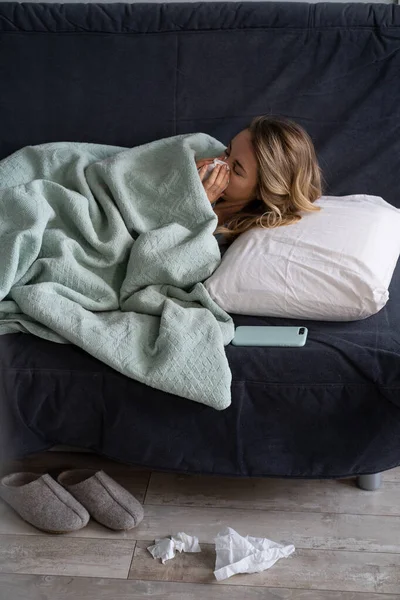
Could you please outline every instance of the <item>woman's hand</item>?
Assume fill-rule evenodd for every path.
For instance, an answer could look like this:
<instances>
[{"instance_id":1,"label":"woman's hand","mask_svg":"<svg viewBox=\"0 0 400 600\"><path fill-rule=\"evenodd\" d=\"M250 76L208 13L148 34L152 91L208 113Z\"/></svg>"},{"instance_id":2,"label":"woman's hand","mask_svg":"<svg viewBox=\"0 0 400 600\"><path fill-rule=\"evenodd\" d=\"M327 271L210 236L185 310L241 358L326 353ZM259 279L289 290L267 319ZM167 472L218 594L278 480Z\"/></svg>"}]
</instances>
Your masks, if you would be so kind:
<instances>
[{"instance_id":1,"label":"woman's hand","mask_svg":"<svg viewBox=\"0 0 400 600\"><path fill-rule=\"evenodd\" d=\"M208 165L212 163L214 159L201 159L195 162L199 171L199 175L204 187L210 203L214 203L221 195L227 187L229 183L229 167L224 165L217 164L207 179L203 182L207 169Z\"/></svg>"}]
</instances>

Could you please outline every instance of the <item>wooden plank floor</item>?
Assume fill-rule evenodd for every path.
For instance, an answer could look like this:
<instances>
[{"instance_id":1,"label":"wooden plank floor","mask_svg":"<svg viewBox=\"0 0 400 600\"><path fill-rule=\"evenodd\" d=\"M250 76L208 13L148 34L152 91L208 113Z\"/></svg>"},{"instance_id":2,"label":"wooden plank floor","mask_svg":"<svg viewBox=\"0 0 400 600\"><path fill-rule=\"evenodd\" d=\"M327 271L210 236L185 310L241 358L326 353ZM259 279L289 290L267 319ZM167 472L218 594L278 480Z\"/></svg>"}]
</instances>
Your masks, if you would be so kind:
<instances>
[{"instance_id":1,"label":"wooden plank floor","mask_svg":"<svg viewBox=\"0 0 400 600\"><path fill-rule=\"evenodd\" d=\"M375 492L360 491L353 480L325 481L265 479L244 479L160 473L123 465L92 454L65 452L47 452L2 466L2 474L19 471L48 472L55 477L62 469L87 467L102 469L132 493L144 504L145 518L136 529L121 533L109 530L91 520L87 527L73 534L57 536L44 534L23 521L10 507L0 500L0 600L135 600L151 598L166 600L328 600L400 600L400 468L384 473L382 488ZM215 559L214 537L227 525L243 534L269 538L282 543L293 543L297 550L289 558L280 560L270 569L261 573L237 575L218 583L213 574ZM203 552L194 554L182 553L164 565L153 559L146 548L158 537L163 537L179 531L198 536Z\"/></svg>"}]
</instances>

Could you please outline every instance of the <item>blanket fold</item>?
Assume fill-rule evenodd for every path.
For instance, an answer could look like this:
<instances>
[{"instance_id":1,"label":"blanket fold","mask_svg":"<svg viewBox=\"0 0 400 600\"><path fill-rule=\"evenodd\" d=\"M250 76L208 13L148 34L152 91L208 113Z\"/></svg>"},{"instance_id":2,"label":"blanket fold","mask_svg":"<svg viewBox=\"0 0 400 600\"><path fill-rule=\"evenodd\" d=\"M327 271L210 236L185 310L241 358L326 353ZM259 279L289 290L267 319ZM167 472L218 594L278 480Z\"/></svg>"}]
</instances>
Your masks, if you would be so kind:
<instances>
[{"instance_id":1,"label":"blanket fold","mask_svg":"<svg viewBox=\"0 0 400 600\"><path fill-rule=\"evenodd\" d=\"M211 298L202 283L218 267L221 257L214 233L217 221L198 174L195 161L199 157L213 157L226 148L208 134L196 133L174 136L129 149L121 147L87 143L61 142L25 147L0 162L0 334L25 331L58 343L73 343L125 375L151 386L222 410L231 403L231 375L224 349L234 335L233 320Z\"/></svg>"}]
</instances>

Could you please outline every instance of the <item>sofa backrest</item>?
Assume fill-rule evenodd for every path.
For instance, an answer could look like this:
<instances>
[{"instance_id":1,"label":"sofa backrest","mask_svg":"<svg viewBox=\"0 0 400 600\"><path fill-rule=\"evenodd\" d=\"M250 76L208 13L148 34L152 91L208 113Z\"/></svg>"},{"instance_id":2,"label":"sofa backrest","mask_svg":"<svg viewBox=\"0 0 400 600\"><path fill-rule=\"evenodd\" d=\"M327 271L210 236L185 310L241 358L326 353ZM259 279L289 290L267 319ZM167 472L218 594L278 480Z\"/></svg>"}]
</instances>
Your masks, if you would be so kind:
<instances>
[{"instance_id":1,"label":"sofa backrest","mask_svg":"<svg viewBox=\"0 0 400 600\"><path fill-rule=\"evenodd\" d=\"M376 4L323 4L251 2L208 3L134 4L56 4L0 3L0 159L24 146L52 141L86 141L131 147L164 137L201 130L226 143L256 115L269 114L286 116L302 124L314 139L325 181L324 193L341 195L355 193L377 194L400 208L400 6Z\"/></svg>"}]
</instances>

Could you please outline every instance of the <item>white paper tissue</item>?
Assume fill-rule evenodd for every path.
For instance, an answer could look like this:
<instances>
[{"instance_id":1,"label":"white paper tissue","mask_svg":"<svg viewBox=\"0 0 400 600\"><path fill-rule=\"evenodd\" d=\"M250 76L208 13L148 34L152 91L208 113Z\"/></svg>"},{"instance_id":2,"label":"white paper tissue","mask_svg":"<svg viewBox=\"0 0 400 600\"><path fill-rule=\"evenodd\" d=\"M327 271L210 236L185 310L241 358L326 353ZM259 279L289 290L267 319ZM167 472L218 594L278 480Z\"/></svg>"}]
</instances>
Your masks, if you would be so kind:
<instances>
[{"instance_id":1,"label":"white paper tissue","mask_svg":"<svg viewBox=\"0 0 400 600\"><path fill-rule=\"evenodd\" d=\"M295 551L295 547L292 545L285 546L265 538L257 538L249 536L244 537L237 533L234 529L228 527L219 533L215 539L216 551L216 561L214 575L218 581L226 579L237 573L251 573L260 572L269 568L280 558L287 557Z\"/></svg>"},{"instance_id":2,"label":"white paper tissue","mask_svg":"<svg viewBox=\"0 0 400 600\"><path fill-rule=\"evenodd\" d=\"M203 183L209 177L211 173L217 165L218 164L222 164L220 165L228 164L224 161L222 161L216 158L212 161L214 162L209 164L206 170L206 172L203 178ZM200 169L201 168L197 169L200 170Z\"/></svg>"},{"instance_id":3,"label":"white paper tissue","mask_svg":"<svg viewBox=\"0 0 400 600\"><path fill-rule=\"evenodd\" d=\"M163 564L167 561L175 557L176 551L182 552L201 552L198 538L195 536L190 536L183 532L179 532L175 536L171 536L166 538L161 538L155 539L155 544L146 548L151 553L154 558L160 558Z\"/></svg>"}]
</instances>

